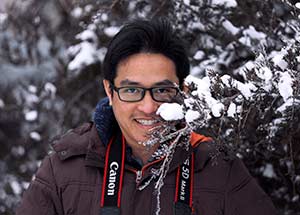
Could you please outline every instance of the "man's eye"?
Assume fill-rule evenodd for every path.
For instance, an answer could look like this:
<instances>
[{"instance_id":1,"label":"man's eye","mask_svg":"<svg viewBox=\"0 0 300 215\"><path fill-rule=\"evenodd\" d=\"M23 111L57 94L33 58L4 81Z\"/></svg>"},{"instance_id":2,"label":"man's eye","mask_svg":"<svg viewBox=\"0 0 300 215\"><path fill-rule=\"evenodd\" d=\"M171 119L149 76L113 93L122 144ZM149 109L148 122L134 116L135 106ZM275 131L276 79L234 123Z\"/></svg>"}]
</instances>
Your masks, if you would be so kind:
<instances>
[{"instance_id":1,"label":"man's eye","mask_svg":"<svg viewBox=\"0 0 300 215\"><path fill-rule=\"evenodd\" d=\"M141 92L140 91L140 89L136 88L123 88L122 92L124 93L133 94Z\"/></svg>"},{"instance_id":2,"label":"man's eye","mask_svg":"<svg viewBox=\"0 0 300 215\"><path fill-rule=\"evenodd\" d=\"M154 88L154 93L165 94L166 93L170 93L171 90L168 88L156 88L155 90Z\"/></svg>"}]
</instances>

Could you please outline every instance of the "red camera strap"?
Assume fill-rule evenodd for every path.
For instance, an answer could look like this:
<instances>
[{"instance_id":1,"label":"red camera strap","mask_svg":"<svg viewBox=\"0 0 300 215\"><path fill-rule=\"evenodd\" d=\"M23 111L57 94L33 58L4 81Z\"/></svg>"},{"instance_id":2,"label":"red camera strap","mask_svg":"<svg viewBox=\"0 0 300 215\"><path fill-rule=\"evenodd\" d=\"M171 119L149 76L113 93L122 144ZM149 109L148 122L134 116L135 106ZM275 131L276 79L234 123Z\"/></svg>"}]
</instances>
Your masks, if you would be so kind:
<instances>
[{"instance_id":1,"label":"red camera strap","mask_svg":"<svg viewBox=\"0 0 300 215\"><path fill-rule=\"evenodd\" d=\"M177 171L176 184L175 200L174 209L174 215L192 214L193 192L194 168L194 153L192 153L190 157L184 161L184 163L178 167Z\"/></svg>"},{"instance_id":2,"label":"red camera strap","mask_svg":"<svg viewBox=\"0 0 300 215\"><path fill-rule=\"evenodd\" d=\"M102 214L120 214L120 213L122 186L124 172L125 156L125 140L123 136L122 137L112 138L109 143L107 148L104 173L102 189L101 203L100 205L102 210ZM112 213L107 211L116 211L116 213Z\"/></svg>"},{"instance_id":3,"label":"red camera strap","mask_svg":"<svg viewBox=\"0 0 300 215\"><path fill-rule=\"evenodd\" d=\"M101 214L108 215L120 215L121 213L120 206L121 208L121 198L123 178L124 173L125 153L126 148L125 141L124 137L112 138L109 143L107 148L102 189L102 193L100 205L101 207ZM192 153L190 157L186 160L184 162L177 170L176 183L176 187L174 203L174 215L187 215L192 213L193 182L194 172L194 153Z\"/></svg>"}]
</instances>

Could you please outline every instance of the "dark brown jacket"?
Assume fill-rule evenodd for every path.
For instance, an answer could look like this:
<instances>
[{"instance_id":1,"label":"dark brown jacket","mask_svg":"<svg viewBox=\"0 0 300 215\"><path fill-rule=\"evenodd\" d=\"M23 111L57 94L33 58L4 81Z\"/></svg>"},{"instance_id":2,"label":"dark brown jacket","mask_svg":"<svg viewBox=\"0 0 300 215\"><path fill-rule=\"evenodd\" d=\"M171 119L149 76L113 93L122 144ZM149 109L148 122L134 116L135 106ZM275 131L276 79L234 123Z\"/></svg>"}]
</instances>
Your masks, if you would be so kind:
<instances>
[{"instance_id":1,"label":"dark brown jacket","mask_svg":"<svg viewBox=\"0 0 300 215\"><path fill-rule=\"evenodd\" d=\"M105 147L100 140L94 124L87 123L63 136L54 146L55 152L45 158L29 188L25 193L21 204L17 211L17 215L61 215L65 214L88 215L100 215L100 202L105 156ZM175 154L172 162L161 193L161 215L172 215L174 202L176 169L189 155L190 151L195 151L195 168L193 198L193 214L202 215L272 215L276 214L273 204L256 182L249 174L242 162L238 159L232 160L224 160L221 155L217 158L217 163L213 165L209 154L213 149L213 143L202 142L195 147L191 147L189 151L178 149ZM156 210L156 198L153 183L141 191L136 189L136 169L126 164L125 169L121 202L121 215L154 215ZM143 176L140 182L149 176L151 168L161 164L156 163L143 168Z\"/></svg>"}]
</instances>

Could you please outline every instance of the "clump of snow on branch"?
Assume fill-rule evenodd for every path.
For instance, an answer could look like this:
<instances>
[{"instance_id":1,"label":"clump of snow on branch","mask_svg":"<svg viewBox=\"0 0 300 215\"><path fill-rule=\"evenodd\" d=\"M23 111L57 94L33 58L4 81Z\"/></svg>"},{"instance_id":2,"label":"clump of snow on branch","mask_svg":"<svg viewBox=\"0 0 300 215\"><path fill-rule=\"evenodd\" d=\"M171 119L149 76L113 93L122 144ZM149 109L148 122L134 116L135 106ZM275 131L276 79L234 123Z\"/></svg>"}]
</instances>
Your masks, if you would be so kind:
<instances>
[{"instance_id":1,"label":"clump of snow on branch","mask_svg":"<svg viewBox=\"0 0 300 215\"><path fill-rule=\"evenodd\" d=\"M184 115L183 110L181 105L177 103L165 103L161 105L157 111L157 114L161 116L164 120L169 121L176 120L180 120L184 118Z\"/></svg>"},{"instance_id":2,"label":"clump of snow on branch","mask_svg":"<svg viewBox=\"0 0 300 215\"><path fill-rule=\"evenodd\" d=\"M243 32L243 37L239 38L239 42L247 46L252 46L251 41L254 40L260 41L262 43L266 38L267 37L265 33L257 31L254 26L250 25L249 28L245 29Z\"/></svg>"},{"instance_id":3,"label":"clump of snow on branch","mask_svg":"<svg viewBox=\"0 0 300 215\"><path fill-rule=\"evenodd\" d=\"M70 62L68 66L68 70L73 71L77 71L84 67L85 66L89 65L99 60L97 49L97 37L93 30L88 29L75 36L77 37L75 38L82 41L82 42L73 46L72 46L68 49L69 55L74 57L72 61Z\"/></svg>"},{"instance_id":4,"label":"clump of snow on branch","mask_svg":"<svg viewBox=\"0 0 300 215\"><path fill-rule=\"evenodd\" d=\"M237 6L237 2L234 0L212 0L212 5L223 5L227 7L235 7Z\"/></svg>"}]
</instances>

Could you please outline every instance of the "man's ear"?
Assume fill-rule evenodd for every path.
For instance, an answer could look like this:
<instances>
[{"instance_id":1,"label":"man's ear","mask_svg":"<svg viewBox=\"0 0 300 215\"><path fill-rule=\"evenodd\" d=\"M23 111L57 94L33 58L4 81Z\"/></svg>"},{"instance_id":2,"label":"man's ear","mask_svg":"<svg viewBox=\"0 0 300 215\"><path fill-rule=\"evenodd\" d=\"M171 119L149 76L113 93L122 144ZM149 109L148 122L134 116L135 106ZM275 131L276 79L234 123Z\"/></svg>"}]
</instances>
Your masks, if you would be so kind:
<instances>
[{"instance_id":1,"label":"man's ear","mask_svg":"<svg viewBox=\"0 0 300 215\"><path fill-rule=\"evenodd\" d=\"M103 85L106 93L109 99L109 104L112 105L112 97L113 91L111 87L110 86L110 81L109 81L105 79L103 81Z\"/></svg>"}]
</instances>

